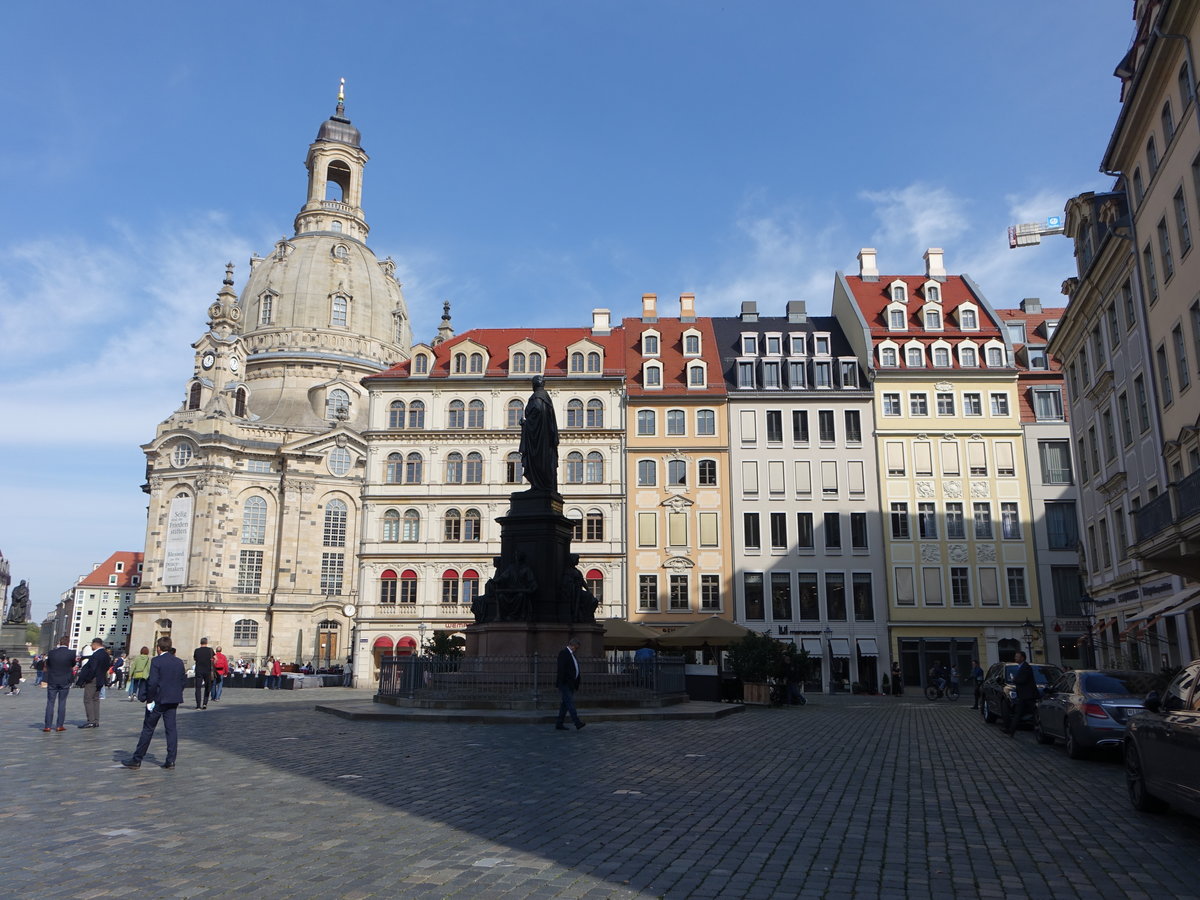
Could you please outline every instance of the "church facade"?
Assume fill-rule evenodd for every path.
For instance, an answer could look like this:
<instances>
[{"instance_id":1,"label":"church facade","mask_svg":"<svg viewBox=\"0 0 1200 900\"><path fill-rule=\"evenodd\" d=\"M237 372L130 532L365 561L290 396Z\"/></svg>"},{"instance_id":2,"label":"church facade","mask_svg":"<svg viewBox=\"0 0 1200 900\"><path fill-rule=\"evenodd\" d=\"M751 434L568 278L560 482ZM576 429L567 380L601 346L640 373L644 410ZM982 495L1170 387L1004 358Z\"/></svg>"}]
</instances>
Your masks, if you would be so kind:
<instances>
[{"instance_id":1,"label":"church facade","mask_svg":"<svg viewBox=\"0 0 1200 900\"><path fill-rule=\"evenodd\" d=\"M295 219L293 236L281 239L267 257L253 257L242 295L235 293L232 264L208 311L208 330L194 343L194 372L182 389L181 403L145 445L148 514L143 581L134 608L131 646L140 646L168 634L184 652L206 637L233 657L343 663L349 655L359 590L357 555L367 448L368 401L362 379L409 358L411 342L410 320L392 259L379 259L366 243L370 231L362 209L363 175L368 158L340 97L335 115L323 123L307 154L307 197Z\"/></svg>"}]
</instances>

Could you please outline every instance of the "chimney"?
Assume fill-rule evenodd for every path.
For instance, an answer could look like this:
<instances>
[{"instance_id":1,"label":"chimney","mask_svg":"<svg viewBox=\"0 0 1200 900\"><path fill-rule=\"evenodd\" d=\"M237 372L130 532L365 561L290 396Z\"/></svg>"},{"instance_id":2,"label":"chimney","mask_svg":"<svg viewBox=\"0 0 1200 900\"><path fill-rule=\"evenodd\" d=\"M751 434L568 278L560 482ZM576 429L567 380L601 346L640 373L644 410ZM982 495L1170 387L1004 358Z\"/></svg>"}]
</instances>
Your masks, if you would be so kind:
<instances>
[{"instance_id":1,"label":"chimney","mask_svg":"<svg viewBox=\"0 0 1200 900\"><path fill-rule=\"evenodd\" d=\"M943 251L941 248L928 248L923 257L926 264L926 276L931 279L942 281L946 280L946 271L944 266Z\"/></svg>"},{"instance_id":2,"label":"chimney","mask_svg":"<svg viewBox=\"0 0 1200 900\"><path fill-rule=\"evenodd\" d=\"M685 293L680 295L680 322L694 322L696 318L695 309L695 295L692 293Z\"/></svg>"},{"instance_id":3,"label":"chimney","mask_svg":"<svg viewBox=\"0 0 1200 900\"><path fill-rule=\"evenodd\" d=\"M741 308L740 319L744 322L758 322L757 304L753 301L742 301Z\"/></svg>"},{"instance_id":4,"label":"chimney","mask_svg":"<svg viewBox=\"0 0 1200 900\"><path fill-rule=\"evenodd\" d=\"M592 334L598 336L607 335L611 333L611 325L610 310L597 308L592 311L593 320L592 329Z\"/></svg>"},{"instance_id":5,"label":"chimney","mask_svg":"<svg viewBox=\"0 0 1200 900\"><path fill-rule=\"evenodd\" d=\"M865 281L877 281L879 277L876 259L876 248L863 248L859 250L858 258L860 265L860 277Z\"/></svg>"},{"instance_id":6,"label":"chimney","mask_svg":"<svg viewBox=\"0 0 1200 900\"><path fill-rule=\"evenodd\" d=\"M806 305L805 301L789 301L786 305L788 324L805 324L807 320Z\"/></svg>"},{"instance_id":7,"label":"chimney","mask_svg":"<svg viewBox=\"0 0 1200 900\"><path fill-rule=\"evenodd\" d=\"M1021 300L1019 305L1022 311L1028 314L1040 314L1042 311L1042 306L1039 298L1025 298Z\"/></svg>"},{"instance_id":8,"label":"chimney","mask_svg":"<svg viewBox=\"0 0 1200 900\"><path fill-rule=\"evenodd\" d=\"M642 295L642 318L643 322L652 323L657 321L657 299L656 294L649 293Z\"/></svg>"}]
</instances>

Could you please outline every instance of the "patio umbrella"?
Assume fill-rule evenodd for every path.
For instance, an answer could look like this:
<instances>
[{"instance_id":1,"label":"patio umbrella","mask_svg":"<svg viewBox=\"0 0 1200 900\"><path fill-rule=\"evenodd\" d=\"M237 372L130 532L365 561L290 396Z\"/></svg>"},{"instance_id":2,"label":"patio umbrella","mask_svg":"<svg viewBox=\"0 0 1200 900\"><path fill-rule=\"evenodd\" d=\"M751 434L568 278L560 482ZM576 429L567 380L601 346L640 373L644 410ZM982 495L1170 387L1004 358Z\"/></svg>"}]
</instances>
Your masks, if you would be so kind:
<instances>
[{"instance_id":1,"label":"patio umbrella","mask_svg":"<svg viewBox=\"0 0 1200 900\"><path fill-rule=\"evenodd\" d=\"M716 616L690 624L659 638L659 642L663 647L686 648L699 648L706 644L711 648L725 647L738 642L752 631L747 628Z\"/></svg>"},{"instance_id":2,"label":"patio umbrella","mask_svg":"<svg viewBox=\"0 0 1200 900\"><path fill-rule=\"evenodd\" d=\"M639 624L620 619L605 619L600 622L605 629L604 640L604 648L609 649L636 649L642 647L646 640L655 641L659 636L658 632Z\"/></svg>"}]
</instances>

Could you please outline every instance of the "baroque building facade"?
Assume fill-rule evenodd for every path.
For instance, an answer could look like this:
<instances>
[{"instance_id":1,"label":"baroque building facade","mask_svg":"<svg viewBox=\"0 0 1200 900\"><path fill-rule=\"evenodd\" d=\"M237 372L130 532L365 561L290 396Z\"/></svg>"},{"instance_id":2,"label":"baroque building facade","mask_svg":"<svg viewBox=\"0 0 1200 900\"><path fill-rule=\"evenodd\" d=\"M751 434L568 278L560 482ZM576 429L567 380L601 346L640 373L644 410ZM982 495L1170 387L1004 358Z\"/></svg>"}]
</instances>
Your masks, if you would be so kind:
<instances>
[{"instance_id":1,"label":"baroque building facade","mask_svg":"<svg viewBox=\"0 0 1200 900\"><path fill-rule=\"evenodd\" d=\"M368 397L360 380L407 358L412 342L408 314L391 258L380 260L366 243L370 231L363 210L363 176L368 157L339 97L336 113L322 124L306 158L307 192L290 237L282 238L267 257L252 257L249 275L239 297L233 286L232 264L209 310L209 328L194 345L194 373L183 387L181 403L144 446L149 500L143 583L134 607L132 644L140 646L168 633L179 648L193 647L205 636L234 656L337 663L346 658L359 593L357 556L367 458Z\"/></svg>"}]
</instances>

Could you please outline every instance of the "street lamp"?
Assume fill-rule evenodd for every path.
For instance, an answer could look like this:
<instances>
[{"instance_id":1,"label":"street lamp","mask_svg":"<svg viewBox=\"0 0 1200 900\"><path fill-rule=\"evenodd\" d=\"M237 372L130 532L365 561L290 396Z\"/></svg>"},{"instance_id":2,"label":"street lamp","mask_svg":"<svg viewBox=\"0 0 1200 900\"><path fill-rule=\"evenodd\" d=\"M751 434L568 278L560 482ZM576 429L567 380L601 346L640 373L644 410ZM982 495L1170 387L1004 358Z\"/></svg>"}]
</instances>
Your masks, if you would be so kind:
<instances>
[{"instance_id":1,"label":"street lamp","mask_svg":"<svg viewBox=\"0 0 1200 900\"><path fill-rule=\"evenodd\" d=\"M428 627L423 622L418 625L419 640L418 655L425 653L424 636Z\"/></svg>"},{"instance_id":2,"label":"street lamp","mask_svg":"<svg viewBox=\"0 0 1200 900\"><path fill-rule=\"evenodd\" d=\"M1035 631L1035 626L1027 618L1022 624L1022 632L1027 648L1029 661L1032 662L1033 658L1033 649L1032 642Z\"/></svg>"},{"instance_id":3,"label":"street lamp","mask_svg":"<svg viewBox=\"0 0 1200 900\"><path fill-rule=\"evenodd\" d=\"M1084 593L1078 600L1080 609L1086 618L1088 627L1087 640L1089 665L1092 669L1097 667L1097 657L1094 639L1094 614L1096 603L1095 599Z\"/></svg>"}]
</instances>

